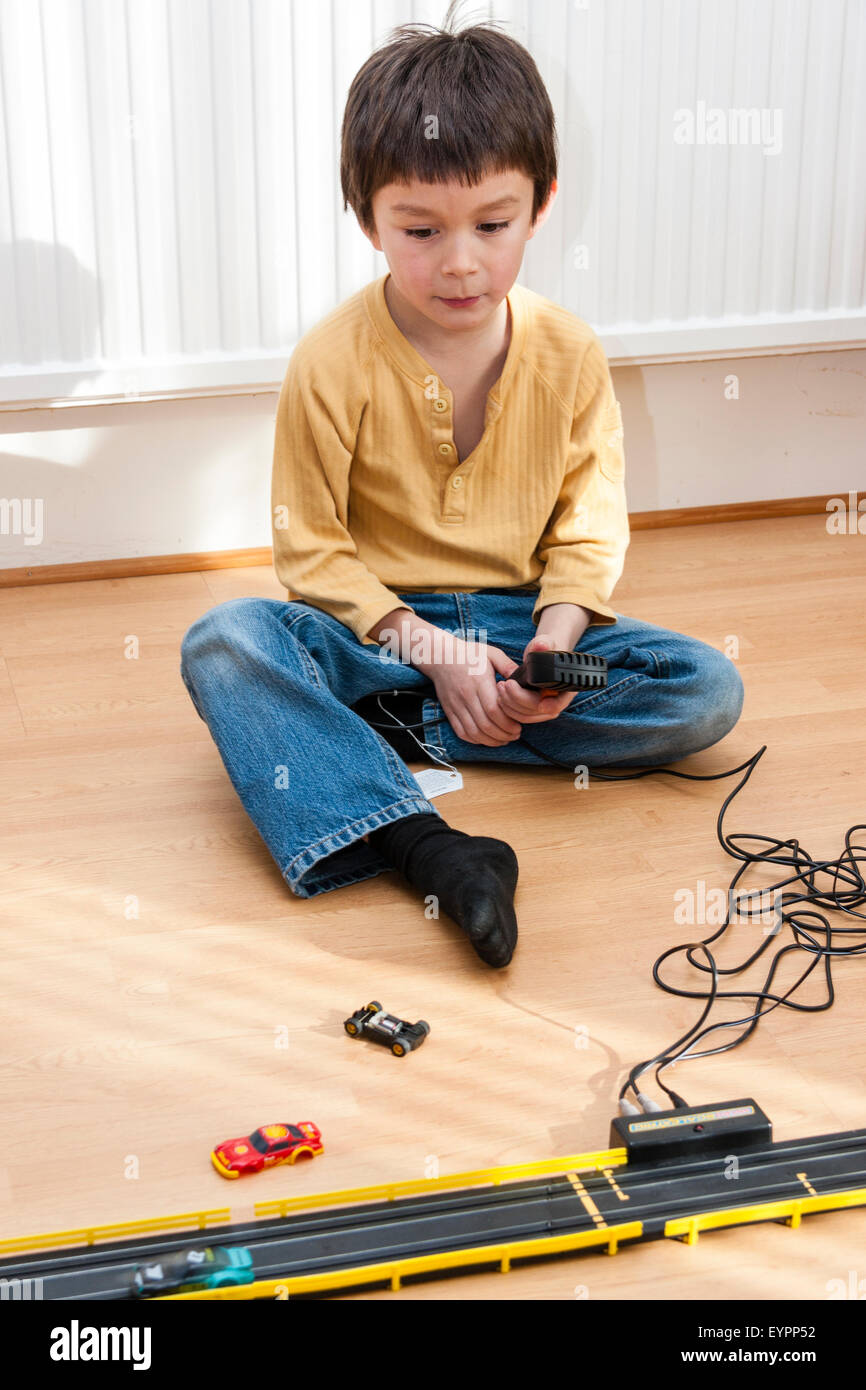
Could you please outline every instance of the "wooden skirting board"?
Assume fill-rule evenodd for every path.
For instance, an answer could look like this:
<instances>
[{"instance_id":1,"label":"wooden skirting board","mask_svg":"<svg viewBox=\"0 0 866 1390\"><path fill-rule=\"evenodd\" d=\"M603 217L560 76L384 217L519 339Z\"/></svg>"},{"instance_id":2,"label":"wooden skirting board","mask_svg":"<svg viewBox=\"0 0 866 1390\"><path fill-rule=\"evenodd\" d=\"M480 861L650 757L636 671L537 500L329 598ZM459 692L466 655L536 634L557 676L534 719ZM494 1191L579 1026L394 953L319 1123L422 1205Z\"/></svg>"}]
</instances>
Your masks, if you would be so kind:
<instances>
[{"instance_id":1,"label":"wooden skirting board","mask_svg":"<svg viewBox=\"0 0 866 1390\"><path fill-rule=\"evenodd\" d=\"M254 547L246 549L130 557L61 564L0 569L0 588L26 585L108 579L273 564L271 547ZM825 513L829 497L848 498L848 488L842 488L836 492L818 496L775 499L697 507L630 513L629 519L631 530L736 521L768 519L787 516Z\"/></svg>"}]
</instances>

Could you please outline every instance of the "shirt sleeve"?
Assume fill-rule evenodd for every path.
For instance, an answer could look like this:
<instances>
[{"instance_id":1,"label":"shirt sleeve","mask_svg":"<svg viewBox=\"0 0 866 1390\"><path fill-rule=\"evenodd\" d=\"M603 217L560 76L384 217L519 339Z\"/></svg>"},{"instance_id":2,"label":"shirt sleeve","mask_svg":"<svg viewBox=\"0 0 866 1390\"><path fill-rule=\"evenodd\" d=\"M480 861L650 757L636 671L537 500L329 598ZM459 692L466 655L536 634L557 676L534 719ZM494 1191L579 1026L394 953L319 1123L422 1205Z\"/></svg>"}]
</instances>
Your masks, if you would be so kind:
<instances>
[{"instance_id":1,"label":"shirt sleeve","mask_svg":"<svg viewBox=\"0 0 866 1390\"><path fill-rule=\"evenodd\" d=\"M349 480L356 430L364 402L357 402L353 429L350 405L329 408L309 366L296 350L289 364L280 393L276 417L271 496L274 569L278 578L290 594L325 611L351 629L363 644L377 645L367 632L393 609L407 606L360 559L348 527Z\"/></svg>"},{"instance_id":2,"label":"shirt sleeve","mask_svg":"<svg viewBox=\"0 0 866 1390\"><path fill-rule=\"evenodd\" d=\"M613 625L617 615L608 603L623 569L630 536L624 478L625 468L621 410L614 391L607 360L598 336L593 333L581 367L565 471L559 496L535 551L544 568L539 580L540 591L531 616L536 624L545 605L568 602L592 611L591 624Z\"/></svg>"}]
</instances>

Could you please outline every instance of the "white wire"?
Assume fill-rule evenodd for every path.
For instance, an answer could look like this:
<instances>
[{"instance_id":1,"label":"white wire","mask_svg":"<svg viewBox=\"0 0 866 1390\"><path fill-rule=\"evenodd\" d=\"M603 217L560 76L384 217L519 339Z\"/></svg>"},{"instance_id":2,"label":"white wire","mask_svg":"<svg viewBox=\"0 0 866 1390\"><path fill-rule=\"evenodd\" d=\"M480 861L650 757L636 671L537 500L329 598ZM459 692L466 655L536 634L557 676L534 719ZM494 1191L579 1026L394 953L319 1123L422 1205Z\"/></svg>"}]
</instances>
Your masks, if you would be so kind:
<instances>
[{"instance_id":1,"label":"white wire","mask_svg":"<svg viewBox=\"0 0 866 1390\"><path fill-rule=\"evenodd\" d=\"M457 774L458 770L455 766L444 761L437 754L431 745L417 738L415 732L400 721L398 717L382 705L381 693L377 693L377 702L381 710L394 722L394 726L398 727L409 733L416 743L434 761L448 770Z\"/></svg>"}]
</instances>

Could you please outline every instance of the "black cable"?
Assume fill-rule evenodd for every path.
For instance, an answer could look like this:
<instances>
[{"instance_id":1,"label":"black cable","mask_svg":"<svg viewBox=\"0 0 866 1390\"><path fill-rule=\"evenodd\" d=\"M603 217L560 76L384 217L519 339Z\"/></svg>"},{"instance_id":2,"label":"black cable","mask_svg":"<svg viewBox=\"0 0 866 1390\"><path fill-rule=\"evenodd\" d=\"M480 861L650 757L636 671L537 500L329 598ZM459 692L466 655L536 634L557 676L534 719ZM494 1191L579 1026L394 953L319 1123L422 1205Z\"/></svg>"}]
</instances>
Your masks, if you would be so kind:
<instances>
[{"instance_id":1,"label":"black cable","mask_svg":"<svg viewBox=\"0 0 866 1390\"><path fill-rule=\"evenodd\" d=\"M732 800L746 784L768 745L764 745L749 759L735 768L712 774L694 774L659 766L622 774L604 773L587 767L589 777L610 781L632 780L661 773L690 780L718 780L744 772L744 776L723 801L717 820L717 838L728 856L743 861L728 886L728 909L723 924L707 938L668 948L653 964L653 977L658 987L671 994L707 1001L700 1018L682 1037L658 1054L633 1066L619 1096L622 1100L630 1089L638 1096L637 1080L654 1066L656 1081L676 1108L687 1108L687 1103L661 1080L661 1072L676 1061L716 1055L741 1045L753 1033L762 1017L781 1005L807 1013L830 1009L835 998L831 966L832 958L866 953L866 939L848 946L834 944L832 925L820 911L788 910L803 902L855 916L866 922L866 914L854 910L866 902L866 878L859 865L866 865L866 845L853 845L852 836L866 824L855 824L845 834L845 851L835 860L813 860L795 839L779 840L768 836L724 833L724 816ZM773 894L774 908L781 903L779 915L766 939L742 964L720 969L708 947L730 927L731 893L748 866L773 863L793 869L793 874L759 890L762 895ZM757 960L787 924L792 929L793 941L779 948L772 958L763 989L719 991L719 977L741 973ZM661 979L659 971L664 960L683 951L690 965L712 977L709 991L679 989ZM800 949L813 958L793 985L781 996L770 992L773 979L784 956ZM794 1002L791 996L823 959L827 992L825 1001L811 1006ZM701 1026L718 999L758 1000L757 1010L741 1018ZM693 1053L692 1049L699 1040L719 1028L744 1028L740 1035L724 1045ZM537 748L521 733L521 742L545 761L573 773L574 769ZM866 935L866 928L836 926L836 936ZM833 888L824 891L815 885L816 874L833 875ZM401 727L422 728L448 721L443 717ZM740 846L742 841L766 844L765 850L753 851ZM808 931L803 918L815 919L821 926ZM701 964L692 956L702 950L709 964ZM784 889L799 883L805 891L784 893Z\"/></svg>"},{"instance_id":2,"label":"black cable","mask_svg":"<svg viewBox=\"0 0 866 1390\"><path fill-rule=\"evenodd\" d=\"M653 979L665 992L691 998L704 998L708 1001L700 1018L685 1035L659 1054L633 1067L620 1093L621 1100L630 1088L638 1096L637 1079L655 1065L655 1079L677 1109L688 1104L661 1081L661 1070L677 1060L715 1055L741 1045L753 1032L764 1014L781 1005L808 1013L829 1009L835 998L831 966L832 957L866 953L866 940L847 947L833 944L833 926L820 912L783 910L805 901L866 920L866 914L853 910L866 902L866 880L857 865L866 862L866 847L851 844L855 831L866 830L866 824L852 826L845 834L845 852L836 860L813 860L795 840L781 841L766 836L724 835L724 816L729 805L748 780L767 748L764 744L750 760L729 771L715 774L689 774L666 768L652 768L634 774L616 775L589 771L591 776L615 781L662 772L695 780L713 780L745 771L745 775L724 800L717 821L717 836L726 853L743 861L728 886L728 910L720 928L702 941L682 944L666 950L653 965ZM707 947L730 927L732 892L748 865L770 863L793 866L795 873L759 890L762 895L773 894L774 910L780 892L782 909L770 935L741 965L720 969ZM762 990L719 991L718 976L740 974L762 955L787 922L795 940L779 949L773 958ZM660 967L668 957L684 951L691 966L713 976L709 993L673 987L660 977ZM800 976L782 996L771 993L770 986L784 956L800 949L813 957ZM721 998L759 1000L757 1010L743 1018L712 1024L699 1032L714 1003ZM827 993L826 1001L813 1005L796 1004L790 997L824 958ZM698 1041L717 1028L743 1027L743 1032L729 1043L695 1053L691 1050ZM823 944L804 927L803 918L817 919L826 938ZM833 873L833 889L824 892L815 885L815 875ZM773 847L756 853L740 847L738 843L750 839ZM863 934L861 927L835 927L837 935ZM784 889L797 881L805 886L806 892L785 894ZM699 949L707 956L709 967L695 960L692 953ZM840 878L852 885L848 890L838 888ZM548 761L556 762L536 747L534 751ZM749 921L756 915L749 906L745 915ZM572 773L570 764L558 763Z\"/></svg>"}]
</instances>

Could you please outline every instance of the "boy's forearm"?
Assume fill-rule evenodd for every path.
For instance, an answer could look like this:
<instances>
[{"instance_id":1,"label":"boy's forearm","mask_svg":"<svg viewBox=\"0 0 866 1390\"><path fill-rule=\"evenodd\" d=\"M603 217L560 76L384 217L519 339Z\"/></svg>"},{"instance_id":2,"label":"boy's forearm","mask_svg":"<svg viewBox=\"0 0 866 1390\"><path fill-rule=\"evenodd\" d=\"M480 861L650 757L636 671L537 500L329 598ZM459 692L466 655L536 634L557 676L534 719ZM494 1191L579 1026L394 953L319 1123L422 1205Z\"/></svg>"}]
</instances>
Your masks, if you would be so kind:
<instances>
[{"instance_id":1,"label":"boy's forearm","mask_svg":"<svg viewBox=\"0 0 866 1390\"><path fill-rule=\"evenodd\" d=\"M395 609L390 612L368 631L367 636L387 647L389 655L427 674L447 660L449 651L454 644L453 635L420 618L411 610L404 607Z\"/></svg>"},{"instance_id":2,"label":"boy's forearm","mask_svg":"<svg viewBox=\"0 0 866 1390\"><path fill-rule=\"evenodd\" d=\"M570 651L574 649L592 620L592 612L581 606L569 603L559 603L546 606L540 613L537 625L536 637L549 637L557 650Z\"/></svg>"},{"instance_id":3,"label":"boy's forearm","mask_svg":"<svg viewBox=\"0 0 866 1390\"><path fill-rule=\"evenodd\" d=\"M455 640L453 635L420 618L408 608L397 608L390 612L368 631L367 636L386 646L390 655L428 675L445 661ZM557 650L573 650L592 620L592 612L581 606L568 603L547 605L541 612L535 635L549 637Z\"/></svg>"}]
</instances>

